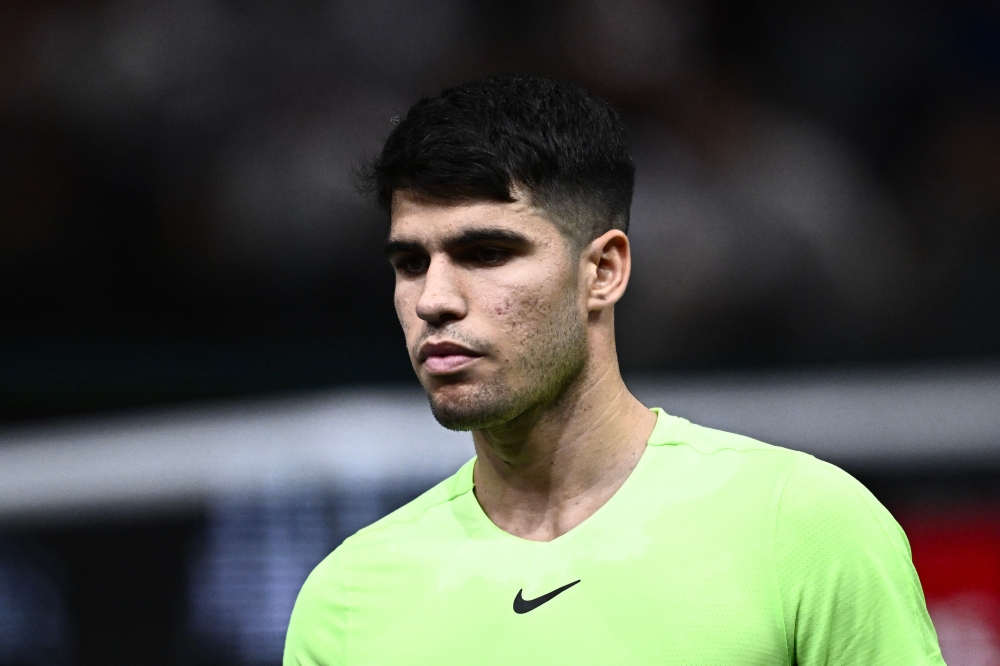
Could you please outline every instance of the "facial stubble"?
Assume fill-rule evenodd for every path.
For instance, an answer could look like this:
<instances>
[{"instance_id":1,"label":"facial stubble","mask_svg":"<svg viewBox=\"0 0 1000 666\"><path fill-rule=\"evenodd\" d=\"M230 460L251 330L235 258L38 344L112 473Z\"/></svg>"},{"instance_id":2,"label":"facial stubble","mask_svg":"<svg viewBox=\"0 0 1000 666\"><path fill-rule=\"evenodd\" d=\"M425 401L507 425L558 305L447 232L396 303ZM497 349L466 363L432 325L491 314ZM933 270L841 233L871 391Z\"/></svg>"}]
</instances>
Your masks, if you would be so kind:
<instances>
[{"instance_id":1,"label":"facial stubble","mask_svg":"<svg viewBox=\"0 0 1000 666\"><path fill-rule=\"evenodd\" d=\"M588 353L585 322L581 318L575 290L569 288L553 315L542 320L525 339L521 353L482 384L458 397L447 398L428 392L431 411L440 424L446 428L459 431L485 430L505 424L529 411L543 409L557 402L580 375L586 364ZM524 378L522 383L513 383L512 378Z\"/></svg>"}]
</instances>

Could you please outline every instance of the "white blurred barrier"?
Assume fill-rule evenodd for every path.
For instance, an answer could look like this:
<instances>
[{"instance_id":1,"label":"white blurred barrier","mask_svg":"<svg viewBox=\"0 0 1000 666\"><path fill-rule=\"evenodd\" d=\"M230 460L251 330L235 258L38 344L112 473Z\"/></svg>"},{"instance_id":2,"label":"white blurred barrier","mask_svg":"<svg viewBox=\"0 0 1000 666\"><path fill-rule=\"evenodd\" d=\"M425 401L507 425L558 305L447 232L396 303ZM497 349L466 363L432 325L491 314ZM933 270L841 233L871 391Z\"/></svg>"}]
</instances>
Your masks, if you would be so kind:
<instances>
[{"instance_id":1,"label":"white blurred barrier","mask_svg":"<svg viewBox=\"0 0 1000 666\"><path fill-rule=\"evenodd\" d=\"M420 392L392 390L357 390L241 404L196 407L0 433L0 519L78 513L169 510L222 496L282 487L294 492L296 486L307 488L320 484L385 484L407 479L430 479L450 474L473 454L468 434L450 432L436 425Z\"/></svg>"},{"instance_id":2,"label":"white blurred barrier","mask_svg":"<svg viewBox=\"0 0 1000 666\"><path fill-rule=\"evenodd\" d=\"M779 375L706 378L675 381L650 378L629 382L634 392L648 405L662 404L667 410L704 425L745 434L770 443L808 452L821 458L856 468L881 469L936 465L1000 464L1000 365L983 366L915 368L888 371L788 373Z\"/></svg>"},{"instance_id":3,"label":"white blurred barrier","mask_svg":"<svg viewBox=\"0 0 1000 666\"><path fill-rule=\"evenodd\" d=\"M403 389L356 389L285 399L181 409L10 430L0 433L0 520L175 509L228 495L282 488L432 482L451 473L472 455L470 435L443 430L432 418L421 392ZM628 383L643 401L702 424L742 433L856 468L889 469L948 464L975 465L1000 463L1000 366L747 376L635 377Z\"/></svg>"}]
</instances>

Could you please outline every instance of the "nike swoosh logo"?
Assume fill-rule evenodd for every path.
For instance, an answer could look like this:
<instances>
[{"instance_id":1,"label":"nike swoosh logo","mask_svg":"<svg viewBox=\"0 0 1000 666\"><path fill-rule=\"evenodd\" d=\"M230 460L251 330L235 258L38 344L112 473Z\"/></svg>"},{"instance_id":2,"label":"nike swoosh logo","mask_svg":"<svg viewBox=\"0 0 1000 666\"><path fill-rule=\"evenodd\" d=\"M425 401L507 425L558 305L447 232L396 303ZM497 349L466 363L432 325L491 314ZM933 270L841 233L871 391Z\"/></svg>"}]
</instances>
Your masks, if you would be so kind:
<instances>
[{"instance_id":1,"label":"nike swoosh logo","mask_svg":"<svg viewBox=\"0 0 1000 666\"><path fill-rule=\"evenodd\" d=\"M523 589L519 591L513 602L513 609L515 613L522 614L529 612L553 599L555 597L568 589L581 582L577 580L554 590L548 593L531 600L527 600L522 597Z\"/></svg>"}]
</instances>

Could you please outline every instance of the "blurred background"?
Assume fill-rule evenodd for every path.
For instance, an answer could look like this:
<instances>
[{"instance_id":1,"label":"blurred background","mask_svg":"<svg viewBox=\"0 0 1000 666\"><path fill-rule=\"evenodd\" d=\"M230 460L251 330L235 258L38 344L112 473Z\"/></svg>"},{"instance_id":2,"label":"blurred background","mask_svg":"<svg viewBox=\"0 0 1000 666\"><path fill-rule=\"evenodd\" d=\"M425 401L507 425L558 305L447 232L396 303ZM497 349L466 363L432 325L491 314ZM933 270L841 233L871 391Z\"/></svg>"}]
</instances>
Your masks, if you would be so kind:
<instances>
[{"instance_id":1,"label":"blurred background","mask_svg":"<svg viewBox=\"0 0 1000 666\"><path fill-rule=\"evenodd\" d=\"M632 129L638 180L633 209L634 278L618 313L622 368L638 392L676 414L822 455L862 479L904 524L949 665L1000 665L1000 80L1000 6L986 0L819 0L815 2L678 0L302 0L281 3L222 0L6 0L0 4L0 664L277 664L293 597L308 571L347 535L425 490L471 455L469 442L430 421L411 372L391 304L392 274L380 255L388 221L354 191L350 173L418 97L487 73L521 71L571 78L614 102Z\"/></svg>"}]
</instances>

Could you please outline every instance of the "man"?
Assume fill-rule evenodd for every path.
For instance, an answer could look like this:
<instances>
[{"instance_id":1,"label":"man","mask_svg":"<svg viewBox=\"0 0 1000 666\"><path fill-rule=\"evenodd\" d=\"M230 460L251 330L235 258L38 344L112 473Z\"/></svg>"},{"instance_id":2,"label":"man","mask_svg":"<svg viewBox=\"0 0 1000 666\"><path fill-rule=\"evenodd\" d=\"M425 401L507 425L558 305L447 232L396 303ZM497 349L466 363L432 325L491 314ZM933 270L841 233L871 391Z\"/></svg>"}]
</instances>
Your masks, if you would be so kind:
<instances>
[{"instance_id":1,"label":"man","mask_svg":"<svg viewBox=\"0 0 1000 666\"><path fill-rule=\"evenodd\" d=\"M623 123L605 103L571 85L533 77L490 77L418 102L394 128L371 171L372 186L392 217L386 253L396 273L395 304L414 366L437 420L448 429L471 430L477 456L451 477L409 504L348 539L314 570L298 597L286 641L285 666L353 664L454 664L915 665L943 664L903 532L884 508L852 477L810 456L699 426L639 403L620 378L614 342L614 305L624 294L631 268L627 232L634 174Z\"/></svg>"}]
</instances>

